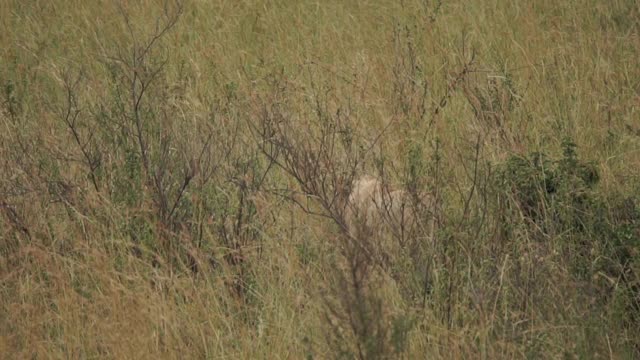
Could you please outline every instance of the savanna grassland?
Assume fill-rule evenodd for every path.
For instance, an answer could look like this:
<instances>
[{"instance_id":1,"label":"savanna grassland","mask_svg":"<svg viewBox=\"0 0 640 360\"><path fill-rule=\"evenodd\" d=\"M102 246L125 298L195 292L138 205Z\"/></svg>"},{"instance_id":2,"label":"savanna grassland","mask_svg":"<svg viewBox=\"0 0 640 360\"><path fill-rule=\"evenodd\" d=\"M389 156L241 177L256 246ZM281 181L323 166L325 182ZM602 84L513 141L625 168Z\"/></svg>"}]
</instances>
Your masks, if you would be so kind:
<instances>
[{"instance_id":1,"label":"savanna grassland","mask_svg":"<svg viewBox=\"0 0 640 360\"><path fill-rule=\"evenodd\" d=\"M635 0L445 1L409 0L336 1L199 0L43 1L4 0L0 4L0 353L4 359L44 358L363 359L388 358L640 358L640 8ZM386 231L373 231L366 221L355 227L345 221L346 200L355 180L368 173L405 194L412 221L394 227L379 218Z\"/></svg>"}]
</instances>

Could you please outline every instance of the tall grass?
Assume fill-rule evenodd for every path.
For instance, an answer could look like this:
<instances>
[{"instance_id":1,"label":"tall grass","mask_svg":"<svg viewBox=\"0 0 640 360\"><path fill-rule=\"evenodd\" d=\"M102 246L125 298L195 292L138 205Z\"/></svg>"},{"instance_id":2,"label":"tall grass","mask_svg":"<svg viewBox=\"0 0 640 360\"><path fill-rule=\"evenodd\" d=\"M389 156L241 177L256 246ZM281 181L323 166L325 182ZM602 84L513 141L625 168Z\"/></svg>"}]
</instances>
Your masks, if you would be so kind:
<instances>
[{"instance_id":1,"label":"tall grass","mask_svg":"<svg viewBox=\"0 0 640 360\"><path fill-rule=\"evenodd\" d=\"M99 2L6 0L0 3L0 304L0 352L8 358L538 358L632 358L640 356L640 91L640 6L634 1L538 1L528 4L509 1L226 1L162 0ZM355 231L344 219L353 182L367 174L406 193L412 217L409 231Z\"/></svg>"}]
</instances>

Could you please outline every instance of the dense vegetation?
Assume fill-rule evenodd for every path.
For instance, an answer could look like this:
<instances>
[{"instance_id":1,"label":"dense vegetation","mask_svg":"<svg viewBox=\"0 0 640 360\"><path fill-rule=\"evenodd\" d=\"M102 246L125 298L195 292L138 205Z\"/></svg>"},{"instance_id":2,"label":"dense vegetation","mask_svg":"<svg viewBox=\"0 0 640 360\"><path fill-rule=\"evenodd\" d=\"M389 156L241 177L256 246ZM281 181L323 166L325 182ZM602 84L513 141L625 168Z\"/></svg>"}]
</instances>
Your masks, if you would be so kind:
<instances>
[{"instance_id":1,"label":"dense vegetation","mask_svg":"<svg viewBox=\"0 0 640 360\"><path fill-rule=\"evenodd\" d=\"M470 358L640 358L640 5L634 0L448 1L405 0L340 1L245 0L43 1L3 0L0 6L0 352L10 358ZM368 173L409 193L413 221L404 232L349 231L345 221L345 201L353 180ZM394 243L393 251L381 251L380 243Z\"/></svg>"}]
</instances>

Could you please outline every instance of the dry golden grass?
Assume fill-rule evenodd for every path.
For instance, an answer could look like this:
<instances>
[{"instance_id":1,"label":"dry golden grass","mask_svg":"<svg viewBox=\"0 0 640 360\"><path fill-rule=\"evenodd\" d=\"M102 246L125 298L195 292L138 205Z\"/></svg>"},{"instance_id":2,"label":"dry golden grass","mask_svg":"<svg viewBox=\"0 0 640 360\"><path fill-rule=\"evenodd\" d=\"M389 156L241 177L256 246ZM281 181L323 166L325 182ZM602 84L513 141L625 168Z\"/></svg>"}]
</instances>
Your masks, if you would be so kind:
<instances>
[{"instance_id":1,"label":"dry golden grass","mask_svg":"<svg viewBox=\"0 0 640 360\"><path fill-rule=\"evenodd\" d=\"M640 87L640 5L633 0L487 1L197 1L38 1L0 0L0 357L7 358L553 358L632 358L640 356ZM421 226L382 264L367 251L378 241L395 241L390 234L349 235L354 220L339 206L344 184L368 173L402 186L402 194L433 194L433 204L411 210L431 226Z\"/></svg>"}]
</instances>

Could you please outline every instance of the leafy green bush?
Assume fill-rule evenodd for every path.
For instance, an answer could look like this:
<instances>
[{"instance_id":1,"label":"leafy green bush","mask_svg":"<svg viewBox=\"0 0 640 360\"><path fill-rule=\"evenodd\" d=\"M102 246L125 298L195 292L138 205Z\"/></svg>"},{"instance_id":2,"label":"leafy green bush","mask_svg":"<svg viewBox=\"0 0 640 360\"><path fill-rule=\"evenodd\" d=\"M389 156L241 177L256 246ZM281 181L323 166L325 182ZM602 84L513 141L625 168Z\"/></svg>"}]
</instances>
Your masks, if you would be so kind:
<instances>
[{"instance_id":1,"label":"leafy green bush","mask_svg":"<svg viewBox=\"0 0 640 360\"><path fill-rule=\"evenodd\" d=\"M518 210L522 212L523 217L549 234L550 232L581 231L585 230L583 217L595 204L595 193L592 188L599 182L599 176L597 170L593 164L580 160L577 155L575 143L565 139L563 143L564 153L561 159L551 159L545 153L534 152L525 157L513 156L499 167L498 184L498 189L505 189L503 196L512 200L509 204L512 210Z\"/></svg>"},{"instance_id":2,"label":"leafy green bush","mask_svg":"<svg viewBox=\"0 0 640 360\"><path fill-rule=\"evenodd\" d=\"M525 157L513 156L499 166L498 179L499 198L505 200L507 213L502 214L507 231L511 228L508 222L518 218L516 214L520 212L533 238L546 242L547 246L562 254L576 282L586 283L587 288L594 290L597 297L595 301L605 306L610 305L612 309L624 323L632 327L638 327L640 318L640 262L637 257L640 252L640 210L637 206L637 198L631 197L608 199L594 189L600 178L594 165L579 158L574 142L564 140L562 157L554 159L543 153L532 153Z\"/></svg>"}]
</instances>

